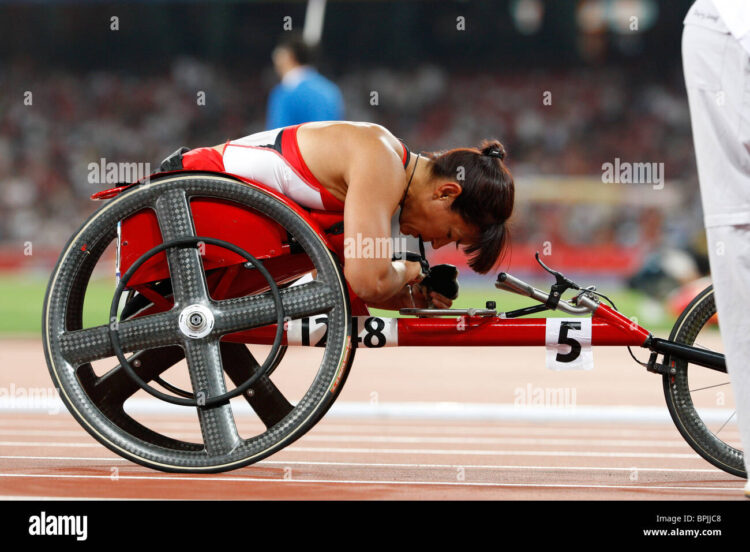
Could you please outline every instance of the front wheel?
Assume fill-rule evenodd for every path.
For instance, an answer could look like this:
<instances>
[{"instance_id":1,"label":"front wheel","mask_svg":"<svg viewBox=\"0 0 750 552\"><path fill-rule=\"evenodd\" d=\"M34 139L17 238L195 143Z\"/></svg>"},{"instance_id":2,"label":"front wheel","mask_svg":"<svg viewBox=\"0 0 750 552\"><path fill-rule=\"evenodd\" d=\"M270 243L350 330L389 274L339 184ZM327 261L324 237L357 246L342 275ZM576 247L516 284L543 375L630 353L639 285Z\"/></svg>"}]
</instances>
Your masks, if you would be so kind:
<instances>
[{"instance_id":1,"label":"front wheel","mask_svg":"<svg viewBox=\"0 0 750 552\"><path fill-rule=\"evenodd\" d=\"M665 365L670 368L670 373L663 376L663 385L667 404L673 420L681 434L695 451L714 466L735 476L747 478L743 452L740 445L733 391L730 386L729 375L675 358L665 358ZM715 317L716 311L713 286L708 286L684 310L673 327L669 340L679 343L723 352Z\"/></svg>"}]
</instances>

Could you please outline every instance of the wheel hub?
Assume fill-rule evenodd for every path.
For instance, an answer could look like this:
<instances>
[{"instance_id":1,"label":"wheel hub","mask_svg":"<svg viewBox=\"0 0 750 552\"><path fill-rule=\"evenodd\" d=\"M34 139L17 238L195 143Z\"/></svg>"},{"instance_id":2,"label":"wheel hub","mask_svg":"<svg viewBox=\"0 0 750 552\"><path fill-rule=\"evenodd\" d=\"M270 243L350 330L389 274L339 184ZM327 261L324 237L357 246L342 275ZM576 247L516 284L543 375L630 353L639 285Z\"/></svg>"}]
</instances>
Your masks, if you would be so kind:
<instances>
[{"instance_id":1,"label":"wheel hub","mask_svg":"<svg viewBox=\"0 0 750 552\"><path fill-rule=\"evenodd\" d=\"M179 316L179 327L181 332L186 336L193 339L203 338L211 332L214 326L214 317L210 309L203 305L195 304L184 308Z\"/></svg>"}]
</instances>

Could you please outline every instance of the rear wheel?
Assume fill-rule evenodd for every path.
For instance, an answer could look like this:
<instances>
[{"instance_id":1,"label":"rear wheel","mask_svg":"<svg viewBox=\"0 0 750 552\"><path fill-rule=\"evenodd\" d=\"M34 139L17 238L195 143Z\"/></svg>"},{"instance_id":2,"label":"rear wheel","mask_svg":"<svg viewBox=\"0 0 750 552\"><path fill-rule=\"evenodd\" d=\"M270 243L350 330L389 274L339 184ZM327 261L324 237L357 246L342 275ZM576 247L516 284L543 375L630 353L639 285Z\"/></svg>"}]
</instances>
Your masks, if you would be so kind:
<instances>
[{"instance_id":1,"label":"rear wheel","mask_svg":"<svg viewBox=\"0 0 750 552\"><path fill-rule=\"evenodd\" d=\"M349 297L341 268L335 256L311 226L293 210L259 188L216 174L177 174L154 179L147 185L134 187L114 199L92 215L67 244L50 279L44 309L44 349L52 378L70 412L92 436L119 455L151 468L175 472L220 472L251 464L289 445L312 427L336 399L353 359ZM110 334L112 324L84 325L84 301L92 301L89 292L93 275L108 261L104 252L112 249L119 222L146 208L154 210L164 242L196 237L190 200L207 197L238 204L279 223L300 245L317 272L314 280L298 286L278 286L285 318L292 319L325 313L328 321L327 342L314 361L288 354L283 346L274 350L263 371L250 346L222 341L224 335L277 322L277 312L271 291L222 300L210 298L203 262L197 247L169 247L166 251L171 285L162 287L161 296L169 295L174 308L146 315L147 301L133 293L115 324L118 339L129 365L143 382L158 384L167 370L175 371L179 385L171 389L176 399L188 393L197 404L168 407L190 413L195 431L182 424L176 434L162 429L177 422L151 425L131 412L128 404L147 396L115 357ZM207 310L214 326L208 333L198 336L185 332L179 315L198 305ZM227 392L226 376L238 387L252 377L256 380L241 397L216 403L210 400ZM255 420L238 419L237 400L248 402ZM278 384L279 380L291 382L284 392ZM203 393L205 401L195 401ZM148 398L148 405L159 402Z\"/></svg>"},{"instance_id":2,"label":"rear wheel","mask_svg":"<svg viewBox=\"0 0 750 552\"><path fill-rule=\"evenodd\" d=\"M667 358L664 363L671 368L672 373L663 376L663 385L667 404L673 420L681 434L695 451L714 466L739 477L747 477L740 441L733 395L728 374L716 371L675 358ZM709 349L719 353L723 352L720 337L715 322L716 310L713 287L709 286L698 295L685 309L673 327L669 339L678 343Z\"/></svg>"}]
</instances>

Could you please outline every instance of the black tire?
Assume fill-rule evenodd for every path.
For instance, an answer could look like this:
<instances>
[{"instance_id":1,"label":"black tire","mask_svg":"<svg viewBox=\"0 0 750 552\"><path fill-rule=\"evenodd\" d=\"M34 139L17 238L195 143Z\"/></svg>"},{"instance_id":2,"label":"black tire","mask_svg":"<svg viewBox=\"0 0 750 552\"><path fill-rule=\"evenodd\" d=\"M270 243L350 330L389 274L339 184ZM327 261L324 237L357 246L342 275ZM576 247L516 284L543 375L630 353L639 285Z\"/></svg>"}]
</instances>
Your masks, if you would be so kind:
<instances>
[{"instance_id":1,"label":"black tire","mask_svg":"<svg viewBox=\"0 0 750 552\"><path fill-rule=\"evenodd\" d=\"M296 212L262 190L227 176L210 173L182 173L153 178L147 185L135 186L113 199L93 214L69 240L52 274L45 299L43 317L43 337L45 354L52 379L69 411L92 436L112 451L141 465L168 472L221 472L252 464L289 445L313 427L336 399L353 361L351 308L341 265L317 233ZM92 272L106 249L115 240L118 222L147 207L159 206L163 236L172 233L195 234L188 202L195 197L212 197L246 206L279 223L298 241L318 272L314 282L281 290L285 314L291 319L327 311L328 333L322 360L307 391L288 411L262 419L267 431L247 439L238 437L230 403L198 409L204 443L183 442L151 430L130 417L123 408L124 401L139 389L119 365L103 376L96 376L90 362L113 355L106 326L83 328L83 305ZM242 298L208 302L217 319L214 331L204 339L185 339L170 316L181 304L167 312L119 321L119 333L124 349L145 360L136 370L141 378L151 380L194 348L209 351L193 357L195 368L188 362L192 378L210 363L224 384L224 372L231 375L226 360L243 361L249 374L259 366L243 345L218 343L222 334L237 331L255 316L256 326L275 322L273 300L259 305L256 295L251 302ZM168 250L172 278L182 278L182 293L201 286L192 284L206 279L197 250ZM273 389L267 372L259 383Z\"/></svg>"},{"instance_id":2,"label":"black tire","mask_svg":"<svg viewBox=\"0 0 750 552\"><path fill-rule=\"evenodd\" d=\"M722 382L715 386L703 387L691 390L689 383L690 374L706 376L698 371L713 372L709 369L698 365L690 365L687 361L665 358L665 365L674 368L674 374L663 375L663 387L668 408L673 420L683 437L696 452L714 466L735 476L746 478L743 451L725 442L717 435L724 426L717 431L716 423L712 422L713 428L709 429L699 410L694 403L693 394L713 387L717 388L725 385L729 393L728 375L715 372L715 377ZM693 299L676 321L669 338L672 341L688 345L694 345L697 336L716 312L713 286L709 286Z\"/></svg>"}]
</instances>

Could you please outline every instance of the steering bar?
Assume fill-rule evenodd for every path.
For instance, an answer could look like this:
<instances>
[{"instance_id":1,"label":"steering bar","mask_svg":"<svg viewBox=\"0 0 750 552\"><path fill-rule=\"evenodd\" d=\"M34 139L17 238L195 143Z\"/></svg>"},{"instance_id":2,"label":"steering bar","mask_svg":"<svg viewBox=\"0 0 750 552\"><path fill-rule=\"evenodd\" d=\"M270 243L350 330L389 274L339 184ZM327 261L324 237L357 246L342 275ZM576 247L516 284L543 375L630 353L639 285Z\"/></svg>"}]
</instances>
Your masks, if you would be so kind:
<instances>
[{"instance_id":1,"label":"steering bar","mask_svg":"<svg viewBox=\"0 0 750 552\"><path fill-rule=\"evenodd\" d=\"M542 303L546 303L550 295L504 272L499 273L495 287L499 289L530 297ZM564 312L575 315L580 315L589 313L596 309L598 303L592 299L584 295L579 295L577 301L578 305L574 305L564 300L560 300L556 308Z\"/></svg>"}]
</instances>

